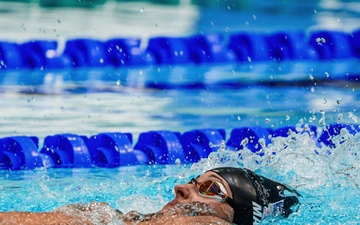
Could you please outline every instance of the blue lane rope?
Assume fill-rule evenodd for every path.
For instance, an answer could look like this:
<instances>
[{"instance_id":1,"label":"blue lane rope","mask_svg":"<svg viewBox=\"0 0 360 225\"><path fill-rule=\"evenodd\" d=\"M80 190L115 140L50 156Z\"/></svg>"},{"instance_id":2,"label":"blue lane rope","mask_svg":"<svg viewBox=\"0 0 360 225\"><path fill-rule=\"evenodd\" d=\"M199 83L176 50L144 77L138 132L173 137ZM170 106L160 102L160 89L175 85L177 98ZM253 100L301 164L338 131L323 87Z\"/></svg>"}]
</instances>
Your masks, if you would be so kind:
<instances>
[{"instance_id":1,"label":"blue lane rope","mask_svg":"<svg viewBox=\"0 0 360 225\"><path fill-rule=\"evenodd\" d=\"M77 68L119 67L140 66L192 64L248 62L267 61L302 60L334 60L360 57L360 29L350 33L324 30L326 31L315 31L308 34L301 31L288 31L268 34L264 33L254 33L248 32L228 34L224 33L218 34L204 34L187 37L154 37L149 39L147 45L143 50L141 46L141 40L137 38L116 38L103 41L84 38L71 39L66 41L64 50L60 52L59 48L60 44L55 40L34 40L23 43L0 41L0 70L33 69L43 70Z\"/></svg>"},{"instance_id":2,"label":"blue lane rope","mask_svg":"<svg viewBox=\"0 0 360 225\"><path fill-rule=\"evenodd\" d=\"M300 129L294 126L290 126L274 129L259 127L245 127L233 129L226 141L226 132L222 129L196 129L182 133L163 130L140 133L137 143L133 145L132 133L101 133L90 137L73 134L59 134L45 137L43 146L39 149L39 138L32 136L17 136L0 138L0 169L9 170L35 169L40 167L55 168L66 168L115 167L145 164L183 164L196 162L203 158L207 158L211 152L217 151L224 142L227 149L235 151L244 149L244 145L254 153L258 153L263 147L271 143L271 137L287 137L293 133L308 133L319 147L334 148L338 143L333 141L332 137L339 135L346 129L350 135L354 135L360 131L360 125L332 124L323 129L313 126L307 126Z\"/></svg>"}]
</instances>

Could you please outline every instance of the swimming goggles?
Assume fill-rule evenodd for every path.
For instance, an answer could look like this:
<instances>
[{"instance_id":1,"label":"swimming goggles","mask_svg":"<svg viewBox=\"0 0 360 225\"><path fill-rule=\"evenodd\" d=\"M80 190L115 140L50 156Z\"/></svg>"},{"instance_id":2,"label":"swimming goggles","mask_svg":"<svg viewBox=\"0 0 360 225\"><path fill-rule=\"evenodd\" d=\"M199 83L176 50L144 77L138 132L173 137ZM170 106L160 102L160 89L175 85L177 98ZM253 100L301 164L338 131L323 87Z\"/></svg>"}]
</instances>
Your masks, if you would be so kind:
<instances>
[{"instance_id":1,"label":"swimming goggles","mask_svg":"<svg viewBox=\"0 0 360 225\"><path fill-rule=\"evenodd\" d=\"M193 177L189 183L190 184L195 184L198 188L200 196L201 195L205 197L212 198L217 200L221 202L227 202L229 198L228 196L225 188L224 185L216 181L212 181L210 180L202 182L199 182L194 178Z\"/></svg>"}]
</instances>

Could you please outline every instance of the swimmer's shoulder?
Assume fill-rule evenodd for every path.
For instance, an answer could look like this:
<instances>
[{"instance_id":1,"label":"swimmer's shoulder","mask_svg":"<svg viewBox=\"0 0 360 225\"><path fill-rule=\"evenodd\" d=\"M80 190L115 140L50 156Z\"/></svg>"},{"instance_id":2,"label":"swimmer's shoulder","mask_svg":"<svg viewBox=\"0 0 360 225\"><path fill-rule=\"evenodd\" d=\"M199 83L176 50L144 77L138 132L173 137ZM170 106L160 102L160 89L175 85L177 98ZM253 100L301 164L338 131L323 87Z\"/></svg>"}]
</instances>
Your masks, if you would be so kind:
<instances>
[{"instance_id":1,"label":"swimmer's shoulder","mask_svg":"<svg viewBox=\"0 0 360 225\"><path fill-rule=\"evenodd\" d=\"M40 224L53 225L63 224L74 225L83 225L92 224L87 221L83 220L79 217L75 216L70 216L62 213L46 212L41 213L37 212L38 213L28 212L18 212L14 211L12 212L0 212L0 225L16 225L20 224L25 225L36 225Z\"/></svg>"},{"instance_id":2,"label":"swimmer's shoulder","mask_svg":"<svg viewBox=\"0 0 360 225\"><path fill-rule=\"evenodd\" d=\"M0 225L40 225L38 224L47 225L58 225L62 224L71 225L84 225L105 224L109 224L113 221L120 221L121 214L114 209L106 203L99 202L92 202L88 204L72 204L63 206L51 212L19 212L15 211L9 212L0 212Z\"/></svg>"},{"instance_id":3,"label":"swimmer's shoulder","mask_svg":"<svg viewBox=\"0 0 360 225\"><path fill-rule=\"evenodd\" d=\"M232 225L232 223L227 222L224 220L218 217L212 216L190 216L176 215L178 216L174 216L155 218L151 220L137 223L137 225L185 225L183 224L192 225ZM128 225L130 225L130 223L125 223Z\"/></svg>"}]
</instances>

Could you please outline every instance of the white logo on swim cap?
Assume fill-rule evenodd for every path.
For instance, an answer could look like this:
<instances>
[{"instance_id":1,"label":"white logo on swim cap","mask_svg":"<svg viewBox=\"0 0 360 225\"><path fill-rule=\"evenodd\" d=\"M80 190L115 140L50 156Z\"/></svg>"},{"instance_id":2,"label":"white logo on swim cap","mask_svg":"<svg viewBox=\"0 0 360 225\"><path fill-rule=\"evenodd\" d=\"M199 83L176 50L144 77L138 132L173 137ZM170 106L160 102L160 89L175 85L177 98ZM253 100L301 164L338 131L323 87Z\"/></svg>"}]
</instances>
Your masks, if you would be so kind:
<instances>
[{"instance_id":1,"label":"white logo on swim cap","mask_svg":"<svg viewBox=\"0 0 360 225\"><path fill-rule=\"evenodd\" d=\"M263 217L262 210L262 206L255 202L252 202L253 208L253 225L258 225L261 221Z\"/></svg>"},{"instance_id":2,"label":"white logo on swim cap","mask_svg":"<svg viewBox=\"0 0 360 225\"><path fill-rule=\"evenodd\" d=\"M268 216L277 216L282 214L283 210L284 199L274 203L269 203L269 205L263 209L263 219Z\"/></svg>"}]
</instances>

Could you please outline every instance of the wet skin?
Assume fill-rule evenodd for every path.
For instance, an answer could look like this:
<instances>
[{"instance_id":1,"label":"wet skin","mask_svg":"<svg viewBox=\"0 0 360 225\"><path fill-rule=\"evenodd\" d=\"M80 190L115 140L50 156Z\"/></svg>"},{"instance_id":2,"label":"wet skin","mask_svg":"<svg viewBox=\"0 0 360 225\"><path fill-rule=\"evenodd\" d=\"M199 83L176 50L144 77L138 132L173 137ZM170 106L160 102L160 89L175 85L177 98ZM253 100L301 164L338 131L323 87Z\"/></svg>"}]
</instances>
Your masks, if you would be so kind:
<instances>
[{"instance_id":1,"label":"wet skin","mask_svg":"<svg viewBox=\"0 0 360 225\"><path fill-rule=\"evenodd\" d=\"M0 213L0 224L23 224L31 225L40 223L45 225L49 224L113 224L117 221L122 221L126 224L152 225L173 224L231 224L233 220L234 212L228 203L219 201L215 199L202 196L199 192L196 184L188 183L189 184L176 185L174 189L175 191L175 198L163 207L163 209L156 213L143 215L133 211L126 214L120 214L117 212L106 203L90 203L86 205L81 204L67 205L51 212L44 213L24 212L16 212ZM232 194L230 188L225 180L213 172L207 172L195 179L199 182L202 182L210 180L219 182L225 187L227 195L232 198Z\"/></svg>"}]
</instances>

